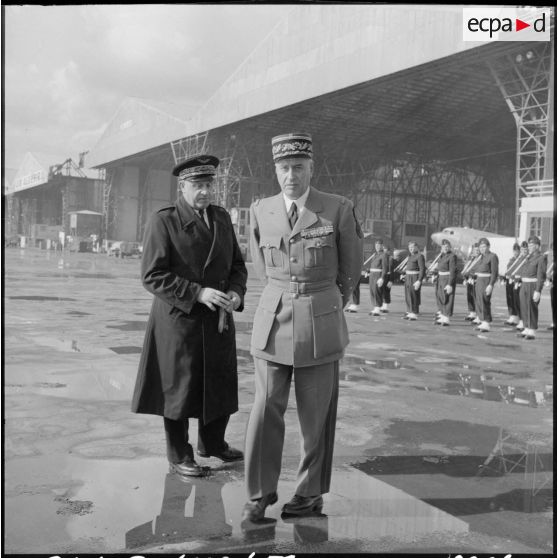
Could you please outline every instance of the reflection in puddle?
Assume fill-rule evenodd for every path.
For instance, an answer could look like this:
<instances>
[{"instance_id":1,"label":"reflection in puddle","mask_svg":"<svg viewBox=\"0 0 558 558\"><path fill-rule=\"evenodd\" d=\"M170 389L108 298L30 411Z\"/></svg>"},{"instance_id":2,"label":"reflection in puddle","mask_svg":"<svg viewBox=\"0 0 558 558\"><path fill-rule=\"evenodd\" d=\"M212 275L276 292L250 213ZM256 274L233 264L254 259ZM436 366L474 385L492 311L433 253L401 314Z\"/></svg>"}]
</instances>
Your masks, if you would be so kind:
<instances>
[{"instance_id":1,"label":"reflection in puddle","mask_svg":"<svg viewBox=\"0 0 558 558\"><path fill-rule=\"evenodd\" d=\"M109 347L109 349L118 354L141 354L142 350L142 347L138 346L121 346L117 347Z\"/></svg>"}]
</instances>

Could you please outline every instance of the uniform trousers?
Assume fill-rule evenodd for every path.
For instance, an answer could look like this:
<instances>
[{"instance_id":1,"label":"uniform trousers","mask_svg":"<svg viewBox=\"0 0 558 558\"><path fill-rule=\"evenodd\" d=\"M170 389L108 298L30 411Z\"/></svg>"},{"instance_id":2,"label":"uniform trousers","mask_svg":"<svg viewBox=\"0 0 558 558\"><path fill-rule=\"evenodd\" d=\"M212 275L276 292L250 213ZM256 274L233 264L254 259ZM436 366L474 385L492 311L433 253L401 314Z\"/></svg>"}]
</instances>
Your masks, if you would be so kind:
<instances>
[{"instance_id":1,"label":"uniform trousers","mask_svg":"<svg viewBox=\"0 0 558 558\"><path fill-rule=\"evenodd\" d=\"M513 294L514 306L517 312L517 316L522 320L521 310L520 297L520 290L521 282L515 281L514 280L513 287Z\"/></svg>"},{"instance_id":2,"label":"uniform trousers","mask_svg":"<svg viewBox=\"0 0 558 558\"><path fill-rule=\"evenodd\" d=\"M352 293L352 303L356 305L360 305L360 284L361 280L360 278L357 284Z\"/></svg>"},{"instance_id":3,"label":"uniform trousers","mask_svg":"<svg viewBox=\"0 0 558 558\"><path fill-rule=\"evenodd\" d=\"M552 315L552 322L555 326L556 324L556 308L555 289L555 285L554 281L550 281L550 296Z\"/></svg>"},{"instance_id":4,"label":"uniform trousers","mask_svg":"<svg viewBox=\"0 0 558 558\"><path fill-rule=\"evenodd\" d=\"M438 308L443 315L449 317L453 315L455 292L455 285L450 283L449 276L443 276L439 275L438 277L436 289L436 296ZM452 291L450 295L444 290L447 285L452 286Z\"/></svg>"},{"instance_id":5,"label":"uniform trousers","mask_svg":"<svg viewBox=\"0 0 558 558\"><path fill-rule=\"evenodd\" d=\"M369 278L369 287L372 305L375 307L381 307L383 303L384 291L384 284L381 288L377 284L377 280L382 276L381 272L371 272Z\"/></svg>"},{"instance_id":6,"label":"uniform trousers","mask_svg":"<svg viewBox=\"0 0 558 558\"><path fill-rule=\"evenodd\" d=\"M481 321L492 322L491 305L491 294L486 296L485 291L490 282L490 277L477 277L475 285L475 303L477 315Z\"/></svg>"},{"instance_id":7,"label":"uniform trousers","mask_svg":"<svg viewBox=\"0 0 558 558\"><path fill-rule=\"evenodd\" d=\"M338 361L312 366L297 368L254 357L256 392L246 431L245 460L245 471L246 485L249 499L255 499L277 491L278 482L280 474L285 431L284 415L288 404L291 380L294 375L296 403L301 437L301 459L297 474L297 484L295 493L301 496L316 496L328 492L330 486L339 383L338 372Z\"/></svg>"},{"instance_id":8,"label":"uniform trousers","mask_svg":"<svg viewBox=\"0 0 558 558\"><path fill-rule=\"evenodd\" d=\"M538 310L539 302L534 302L532 298L536 288L536 282L522 282L519 290L519 294L521 311L521 318L525 328L534 330L538 329Z\"/></svg>"},{"instance_id":9,"label":"uniform trousers","mask_svg":"<svg viewBox=\"0 0 558 558\"><path fill-rule=\"evenodd\" d=\"M382 297L383 303L390 304L391 302L391 288L387 286L387 283L391 280L388 280L390 279L386 280L386 284L383 285L382 290L383 288Z\"/></svg>"},{"instance_id":10,"label":"uniform trousers","mask_svg":"<svg viewBox=\"0 0 558 558\"><path fill-rule=\"evenodd\" d=\"M519 316L519 310L516 304L517 301L514 295L514 282L510 282L507 278L505 285L506 295L506 301L508 309L509 316Z\"/></svg>"},{"instance_id":11,"label":"uniform trousers","mask_svg":"<svg viewBox=\"0 0 558 558\"><path fill-rule=\"evenodd\" d=\"M187 458L193 458L193 449L189 441L189 419L174 420L164 417L164 426L166 438L167 456L170 463L179 463L183 461ZM225 449L226 443L224 438L227 425L229 421L230 415L226 415L203 425L202 419L198 419L198 450L202 453L217 453Z\"/></svg>"},{"instance_id":12,"label":"uniform trousers","mask_svg":"<svg viewBox=\"0 0 558 558\"><path fill-rule=\"evenodd\" d=\"M476 312L475 297L475 287L474 283L472 284L467 281L466 286L466 294L468 310L470 312Z\"/></svg>"},{"instance_id":13,"label":"uniform trousers","mask_svg":"<svg viewBox=\"0 0 558 558\"><path fill-rule=\"evenodd\" d=\"M405 275L405 298L407 311L410 313L419 314L419 307L421 303L421 287L416 291L413 285L418 279L418 274Z\"/></svg>"}]
</instances>

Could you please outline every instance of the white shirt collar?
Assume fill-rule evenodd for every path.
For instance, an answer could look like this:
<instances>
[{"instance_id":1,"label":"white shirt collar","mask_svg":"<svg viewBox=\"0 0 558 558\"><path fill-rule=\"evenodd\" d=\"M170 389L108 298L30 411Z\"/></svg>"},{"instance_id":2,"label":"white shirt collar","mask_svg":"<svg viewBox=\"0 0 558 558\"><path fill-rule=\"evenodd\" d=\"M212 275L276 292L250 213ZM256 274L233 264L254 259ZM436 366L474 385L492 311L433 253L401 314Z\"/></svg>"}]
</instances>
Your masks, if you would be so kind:
<instances>
[{"instance_id":1,"label":"white shirt collar","mask_svg":"<svg viewBox=\"0 0 558 558\"><path fill-rule=\"evenodd\" d=\"M293 201L283 194L283 196L287 212L289 212L293 202L296 202L297 208L299 215L302 211L309 195L310 189L310 185L304 194L297 199Z\"/></svg>"}]
</instances>

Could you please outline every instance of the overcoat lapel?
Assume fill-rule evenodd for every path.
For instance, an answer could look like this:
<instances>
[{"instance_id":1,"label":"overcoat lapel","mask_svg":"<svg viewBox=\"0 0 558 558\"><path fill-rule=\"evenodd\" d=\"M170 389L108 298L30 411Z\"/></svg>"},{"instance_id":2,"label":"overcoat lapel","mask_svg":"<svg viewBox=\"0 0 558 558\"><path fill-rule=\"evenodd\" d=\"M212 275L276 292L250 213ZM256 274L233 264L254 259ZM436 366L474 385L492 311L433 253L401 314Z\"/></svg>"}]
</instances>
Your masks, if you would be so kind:
<instances>
[{"instance_id":1,"label":"overcoat lapel","mask_svg":"<svg viewBox=\"0 0 558 558\"><path fill-rule=\"evenodd\" d=\"M209 264L216 256L220 247L220 240L224 232L224 225L221 221L218 213L214 211L211 205L207 209L208 219L212 227L213 237L211 247L206 261L204 265L204 271ZM204 226L206 233L211 234L211 232Z\"/></svg>"}]
</instances>

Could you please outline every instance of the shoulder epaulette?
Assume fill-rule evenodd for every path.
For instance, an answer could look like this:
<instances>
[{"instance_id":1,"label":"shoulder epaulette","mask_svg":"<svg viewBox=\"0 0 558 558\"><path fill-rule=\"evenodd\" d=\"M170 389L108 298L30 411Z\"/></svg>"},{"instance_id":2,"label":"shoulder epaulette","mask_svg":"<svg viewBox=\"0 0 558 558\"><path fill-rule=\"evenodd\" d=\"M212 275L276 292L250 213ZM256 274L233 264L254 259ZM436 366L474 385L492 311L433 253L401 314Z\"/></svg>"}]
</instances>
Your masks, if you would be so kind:
<instances>
[{"instance_id":1,"label":"shoulder epaulette","mask_svg":"<svg viewBox=\"0 0 558 558\"><path fill-rule=\"evenodd\" d=\"M157 213L159 213L163 211L169 210L173 210L175 209L175 205L174 204L172 205L165 206L157 210Z\"/></svg>"}]
</instances>

